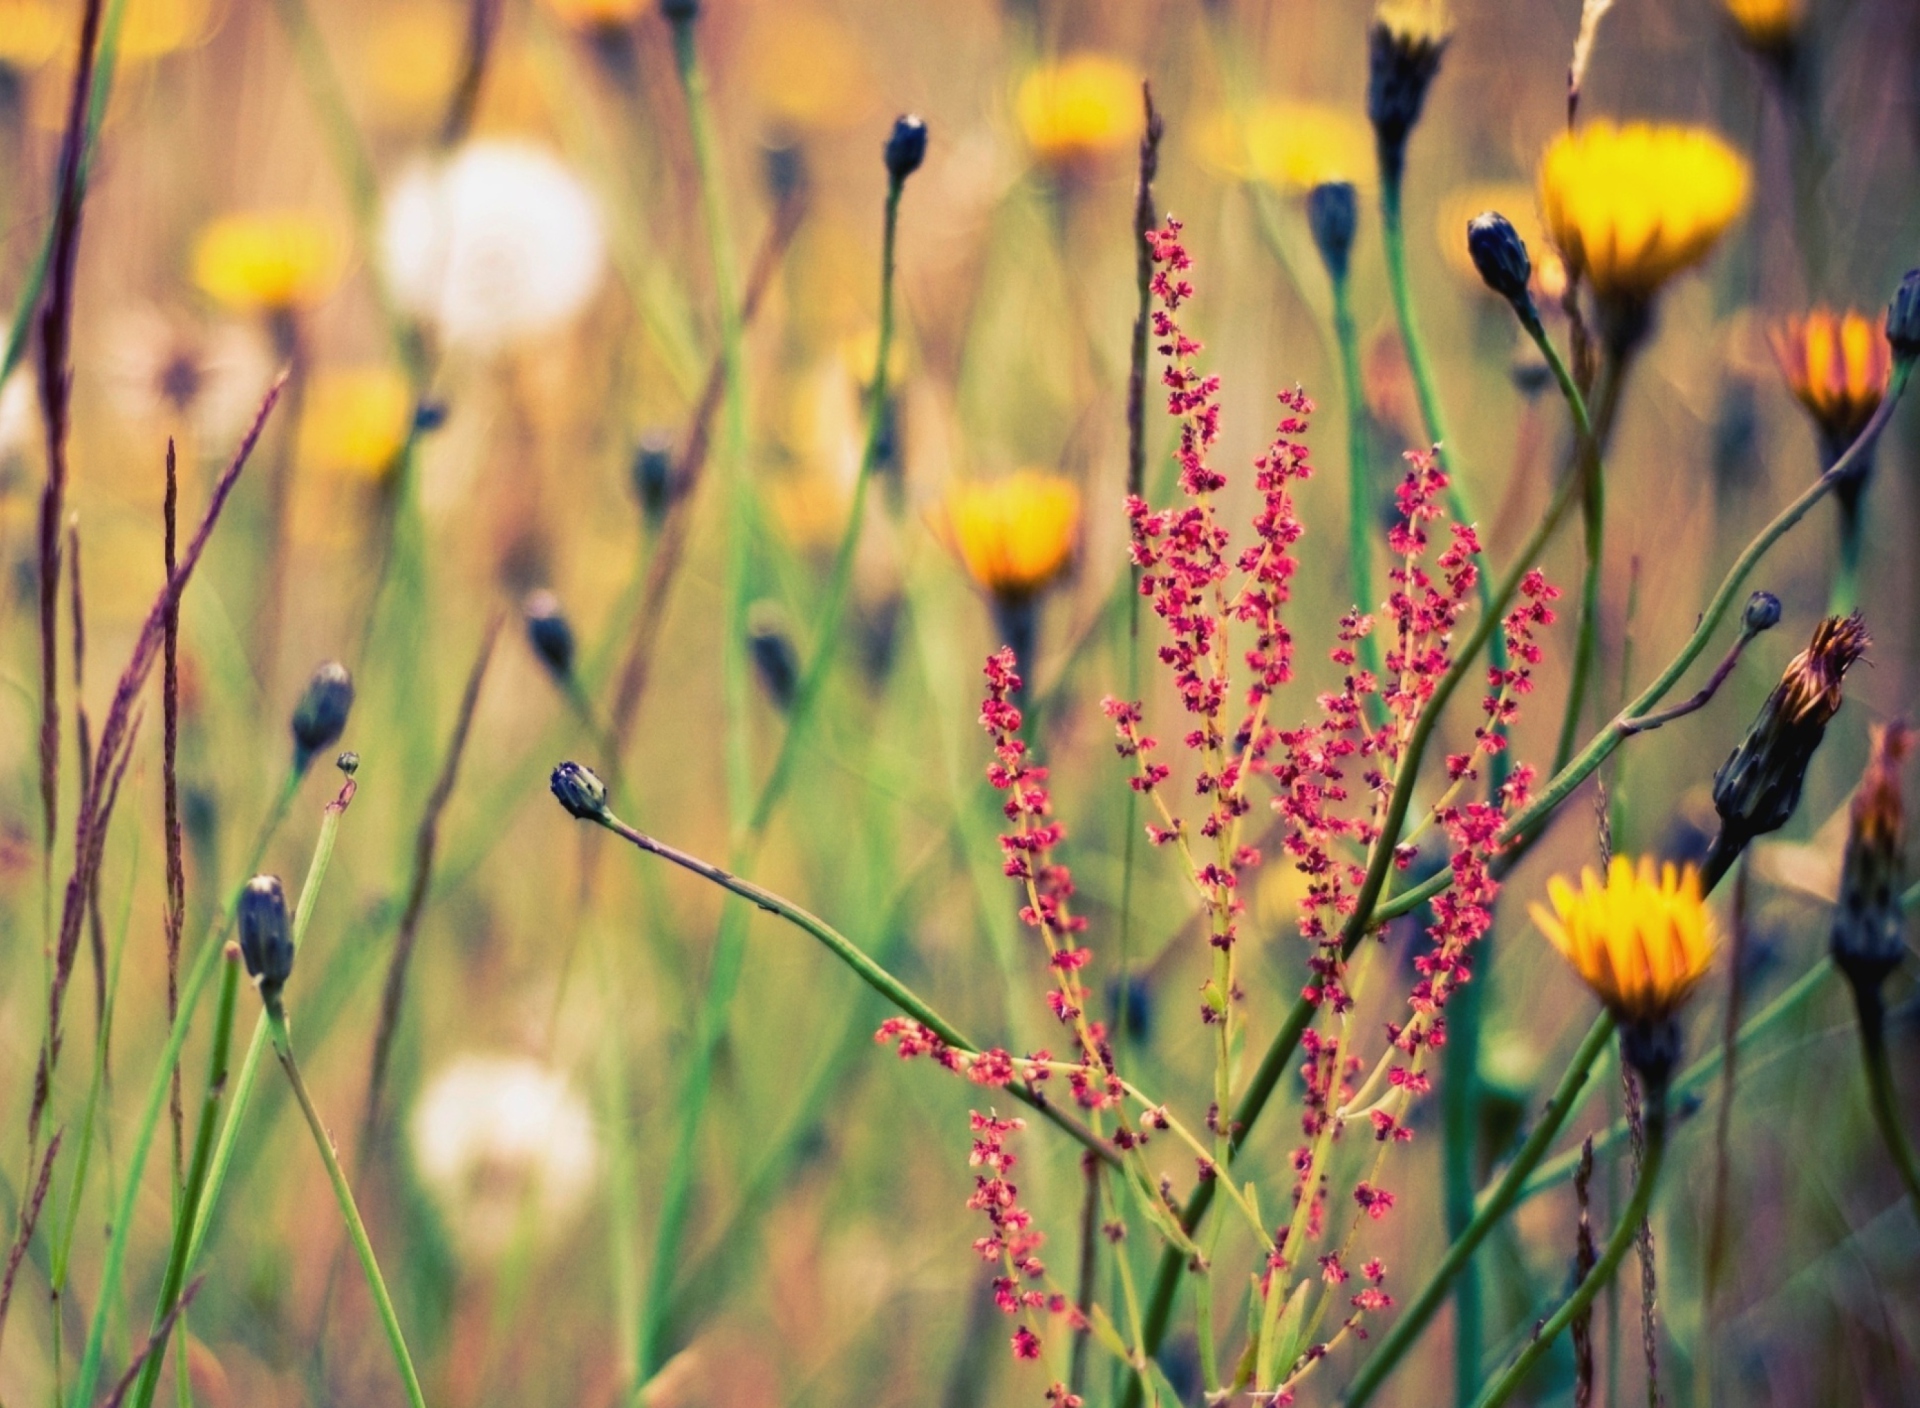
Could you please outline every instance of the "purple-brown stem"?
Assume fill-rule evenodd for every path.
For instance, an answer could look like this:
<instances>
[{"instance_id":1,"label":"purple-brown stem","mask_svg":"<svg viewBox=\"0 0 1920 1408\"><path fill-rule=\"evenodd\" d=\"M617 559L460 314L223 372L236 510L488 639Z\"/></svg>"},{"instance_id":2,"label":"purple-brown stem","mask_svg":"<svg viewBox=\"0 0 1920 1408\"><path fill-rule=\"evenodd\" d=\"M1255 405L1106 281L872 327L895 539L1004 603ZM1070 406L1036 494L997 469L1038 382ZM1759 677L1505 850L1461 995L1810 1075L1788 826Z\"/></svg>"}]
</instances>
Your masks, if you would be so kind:
<instances>
[{"instance_id":1,"label":"purple-brown stem","mask_svg":"<svg viewBox=\"0 0 1920 1408\"><path fill-rule=\"evenodd\" d=\"M470 0L464 47L458 79L454 87L440 131L440 146L449 149L463 141L471 129L499 26L500 0Z\"/></svg>"},{"instance_id":2,"label":"purple-brown stem","mask_svg":"<svg viewBox=\"0 0 1920 1408\"><path fill-rule=\"evenodd\" d=\"M149 1358L161 1349L170 1337L175 1323L186 1310L197 1294L205 1279L202 1275L194 1279L175 1300L155 1327L144 1346L134 1357L121 1378L103 1403L103 1408L119 1408L138 1379Z\"/></svg>"},{"instance_id":3,"label":"purple-brown stem","mask_svg":"<svg viewBox=\"0 0 1920 1408\"><path fill-rule=\"evenodd\" d=\"M81 559L77 514L69 518L67 548L72 644L72 669L78 769L83 785L92 775L92 746L90 721L84 701L85 651L85 616ZM99 875L95 871L87 898L87 919L90 953L94 975L96 1034L104 1038L106 1029L107 963L103 925L99 905ZM103 1073L110 1055L103 1044Z\"/></svg>"},{"instance_id":4,"label":"purple-brown stem","mask_svg":"<svg viewBox=\"0 0 1920 1408\"><path fill-rule=\"evenodd\" d=\"M0 1339L4 1338L6 1322L19 1266L31 1241L32 1233L49 1188L51 1175L64 1131L57 1131L48 1143L31 1195L22 1209L19 1227L14 1242L9 1251L4 1271L0 1276Z\"/></svg>"},{"instance_id":5,"label":"purple-brown stem","mask_svg":"<svg viewBox=\"0 0 1920 1408\"><path fill-rule=\"evenodd\" d=\"M182 828L179 811L178 780L179 688L178 666L179 604L177 598L169 601L163 620L162 702L163 712L163 751L162 770L166 868L165 936L167 965L167 1008L170 1028L176 1020L178 1008L179 959L185 918L185 887ZM163 557L166 579L171 580L177 568L177 527L178 487L175 445L170 436L167 447L165 495L163 509ZM183 1125L184 1121L180 1072L177 1063L172 1073L170 1100L174 1183L177 1188L182 1178Z\"/></svg>"}]
</instances>

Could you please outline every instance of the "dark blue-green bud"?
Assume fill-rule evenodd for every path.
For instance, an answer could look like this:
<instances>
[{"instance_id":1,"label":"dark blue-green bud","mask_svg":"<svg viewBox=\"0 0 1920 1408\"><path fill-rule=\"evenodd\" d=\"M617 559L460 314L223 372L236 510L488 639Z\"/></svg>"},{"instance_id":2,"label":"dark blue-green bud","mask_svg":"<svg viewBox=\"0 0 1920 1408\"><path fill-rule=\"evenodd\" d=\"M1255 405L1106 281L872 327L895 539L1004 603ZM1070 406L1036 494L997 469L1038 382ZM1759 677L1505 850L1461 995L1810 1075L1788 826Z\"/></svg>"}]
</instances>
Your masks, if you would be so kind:
<instances>
[{"instance_id":1,"label":"dark blue-green bud","mask_svg":"<svg viewBox=\"0 0 1920 1408\"><path fill-rule=\"evenodd\" d=\"M1310 231L1329 274L1336 282L1347 277L1351 249L1357 228L1358 206L1356 189L1350 182L1337 181L1318 184L1308 194L1306 207Z\"/></svg>"},{"instance_id":2,"label":"dark blue-green bud","mask_svg":"<svg viewBox=\"0 0 1920 1408\"><path fill-rule=\"evenodd\" d=\"M1771 629L1778 624L1782 617L1782 605L1778 597L1762 589L1751 594L1743 613L1743 628L1750 635L1755 635Z\"/></svg>"},{"instance_id":3,"label":"dark blue-green bud","mask_svg":"<svg viewBox=\"0 0 1920 1408\"><path fill-rule=\"evenodd\" d=\"M350 673L339 661L328 661L319 666L309 681L291 716L291 730L295 745L295 769L304 773L313 756L335 743L344 731L354 698L354 687Z\"/></svg>"},{"instance_id":4,"label":"dark blue-green bud","mask_svg":"<svg viewBox=\"0 0 1920 1408\"><path fill-rule=\"evenodd\" d=\"M798 653L781 611L771 601L758 601L750 608L748 622L748 646L758 675L772 702L784 713L791 708L798 687L801 669Z\"/></svg>"},{"instance_id":5,"label":"dark blue-green bud","mask_svg":"<svg viewBox=\"0 0 1920 1408\"><path fill-rule=\"evenodd\" d=\"M1471 219L1467 227L1467 246L1475 267L1489 288L1525 314L1532 307L1529 286L1532 270L1529 253L1524 242L1511 222L1498 212L1487 211Z\"/></svg>"},{"instance_id":6,"label":"dark blue-green bud","mask_svg":"<svg viewBox=\"0 0 1920 1408\"><path fill-rule=\"evenodd\" d=\"M606 815L607 789L601 779L591 770L570 760L559 765L551 772L550 787L553 795L570 814L579 819L598 819Z\"/></svg>"},{"instance_id":7,"label":"dark blue-green bud","mask_svg":"<svg viewBox=\"0 0 1920 1408\"><path fill-rule=\"evenodd\" d=\"M673 438L664 431L652 430L642 436L636 449L631 472L633 490L649 526L657 528L674 496Z\"/></svg>"},{"instance_id":8,"label":"dark blue-green bud","mask_svg":"<svg viewBox=\"0 0 1920 1408\"><path fill-rule=\"evenodd\" d=\"M1907 271L1889 306L1885 327L1886 335L1896 358L1911 359L1920 354L1920 269Z\"/></svg>"},{"instance_id":9,"label":"dark blue-green bud","mask_svg":"<svg viewBox=\"0 0 1920 1408\"><path fill-rule=\"evenodd\" d=\"M552 591L541 589L528 594L523 604L529 641L537 655L557 681L565 682L571 677L575 655L575 638L557 597Z\"/></svg>"},{"instance_id":10,"label":"dark blue-green bud","mask_svg":"<svg viewBox=\"0 0 1920 1408\"><path fill-rule=\"evenodd\" d=\"M294 956L284 891L279 878L269 875L257 875L247 883L241 894L238 910L239 945L248 974L257 984L264 998L274 1000L292 971Z\"/></svg>"},{"instance_id":11,"label":"dark blue-green bud","mask_svg":"<svg viewBox=\"0 0 1920 1408\"><path fill-rule=\"evenodd\" d=\"M927 148L928 134L927 126L922 118L914 114L903 114L897 118L884 148L884 158L887 171L894 182L902 182L922 165Z\"/></svg>"}]
</instances>

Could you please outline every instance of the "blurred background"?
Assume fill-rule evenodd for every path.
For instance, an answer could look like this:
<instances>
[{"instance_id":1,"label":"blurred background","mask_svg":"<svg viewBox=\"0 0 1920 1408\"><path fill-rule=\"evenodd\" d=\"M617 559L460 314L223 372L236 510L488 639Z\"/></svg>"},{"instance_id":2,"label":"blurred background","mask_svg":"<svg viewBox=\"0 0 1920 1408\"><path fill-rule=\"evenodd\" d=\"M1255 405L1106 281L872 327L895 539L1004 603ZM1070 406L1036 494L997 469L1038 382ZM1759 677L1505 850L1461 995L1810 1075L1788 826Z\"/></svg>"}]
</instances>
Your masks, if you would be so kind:
<instances>
[{"instance_id":1,"label":"blurred background","mask_svg":"<svg viewBox=\"0 0 1920 1408\"><path fill-rule=\"evenodd\" d=\"M1399 454L1424 438L1381 267L1363 5L709 0L695 30L712 98L735 278L765 289L745 336L745 460L678 483L718 344L717 291L694 151L667 24L641 0L504 0L474 79L471 10L455 0L130 0L86 208L75 325L70 507L77 517L87 658L80 699L97 721L161 582L167 440L178 447L183 524L194 521L282 363L294 377L184 598L180 714L190 954L271 812L291 747L285 722L314 667L337 658L359 694L342 743L362 758L338 847L287 996L314 1098L342 1149L432 1402L453 1405L627 1402L646 1305L665 1359L645 1401L791 1404L1040 1402L971 1252L966 1114L979 1092L874 1050L882 1007L805 935L756 914L714 1046L668 1297L646 1296L722 895L569 819L547 796L546 772L563 757L619 774L616 804L636 827L723 864L738 825L727 747L742 746L755 787L774 762L851 502L878 332L884 143L897 113L928 122L926 165L905 185L884 439L839 646L790 785L749 874L832 920L972 1033L1030 1050L1047 1038L1043 963L1000 873L978 668L1005 621L969 570L946 509L953 485L1061 475L1077 492L1070 568L1039 595L1028 669L1037 746L1089 917L1095 989L1122 1019L1141 1084L1198 1113L1211 1039L1196 1018L1191 889L1160 854L1138 857L1125 928L1118 923L1127 810L1100 698L1125 689L1125 482L1133 205L1143 78L1167 122L1155 202L1177 213L1197 264L1186 317L1224 383L1228 522L1244 523L1278 388L1302 385L1319 405L1291 619L1301 675L1276 707L1289 724L1338 679L1347 458L1327 292L1302 199L1315 183L1354 180L1362 193L1353 291L1383 525ZM1789 89L1718 0L1620 0L1602 28L1581 111L1711 125L1753 162L1754 193L1709 263L1676 283L1634 373L1611 452L1597 720L1670 658L1740 545L1820 470L1816 433L1780 376L1767 330L1818 302L1878 312L1920 242L1920 11L1904 0L1808 0ZM1732 1126L1736 1229L1709 1316L1703 1296L1713 1105L1681 1126L1656 1227L1667 1396L1698 1404L1703 1345L1720 1364L1721 1400L1754 1405L1911 1403L1920 1352L1920 1235L1864 1114L1850 1012L1835 984L1743 1062ZM1465 489L1503 565L1542 510L1570 442L1566 412L1464 256L1465 221L1505 211L1542 250L1533 180L1564 120L1576 0L1454 0L1454 37L1415 136L1405 188L1413 283ZM323 1172L277 1071L263 1069L204 1254L190 1318L193 1397L203 1405L400 1401ZM12 1309L0 1400L44 1403L91 1315L117 1182L166 1026L160 731L156 704L138 740L102 865L100 909L109 948L125 945L71 1294L49 1297L38 1238ZM1861 603L1874 638L1803 801L1748 869L1748 1011L1823 953L1843 820L1871 724L1910 710L1919 665L1914 416L1882 442L1869 507ZM43 1028L35 512L46 465L33 357L0 386L0 1166L9 1228L22 1186L24 1117ZM1834 567L1830 512L1816 513L1763 561L1783 624L1699 716L1634 741L1602 772L1618 850L1695 854L1705 784L1821 611ZM1486 964L1482 1103L1489 1166L1592 1020L1593 1005L1524 916L1548 875L1599 853L1591 784L1510 880ZM25 287L49 217L80 8L73 0L0 0L0 290ZM1483 1255L1490 1361L1565 1283L1575 1206L1564 1186L1528 1203ZM1250 896L1244 982L1256 1051L1302 976L1295 876L1270 867ZM363 1120L381 999L464 687L504 612L437 829L382 1095ZM1382 1234L1397 1290L1412 1291L1442 1246L1434 1105L1399 1168L1400 1211ZM107 1364L144 1337L171 1225L163 1131L143 1191ZM1039 1124L1021 1142L1024 1191L1066 1272L1079 1216L1078 1149ZM725 654L729 544L745 542L754 688L729 745ZM262 868L297 886L336 790L325 758L299 792ZM1544 766L1561 701L1573 612L1550 635L1516 756ZM77 1119L89 1097L94 985L83 955L53 1108ZM1638 1293L1627 1288L1599 1318L1618 1402L1642 1392ZM1378 1402L1429 1404L1451 1375L1444 1316ZM610 758L620 666L637 631L657 630L650 673ZM1251 1176L1282 1177L1298 1123L1281 1107L1249 1146ZM1920 1059L1910 985L1895 990L1895 1069ZM1694 1004L1690 1049L1718 1040L1726 973ZM1149 394L1149 485L1167 484L1168 423ZM685 558L663 594L644 587L664 541L684 526ZM564 621L575 645L558 673L526 612ZM1563 533L1544 563L1571 601L1579 552ZM1566 1402L1572 1359L1562 1346L1531 1401ZM1174 730L1170 690L1149 664L1149 720ZM1617 1113L1611 1075L1574 1135ZM186 1048L191 1103L204 1068L204 1030ZM1473 722L1463 710L1441 729L1451 752Z\"/></svg>"}]
</instances>

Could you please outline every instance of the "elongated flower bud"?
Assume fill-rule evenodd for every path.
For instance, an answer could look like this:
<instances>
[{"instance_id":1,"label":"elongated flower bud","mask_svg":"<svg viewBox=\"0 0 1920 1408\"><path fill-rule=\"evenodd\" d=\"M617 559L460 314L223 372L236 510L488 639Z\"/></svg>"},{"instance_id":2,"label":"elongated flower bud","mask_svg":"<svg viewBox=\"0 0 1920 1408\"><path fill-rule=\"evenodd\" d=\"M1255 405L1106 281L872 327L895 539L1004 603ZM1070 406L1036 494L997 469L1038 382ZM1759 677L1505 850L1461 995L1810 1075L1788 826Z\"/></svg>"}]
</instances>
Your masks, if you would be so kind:
<instances>
[{"instance_id":1,"label":"elongated flower bud","mask_svg":"<svg viewBox=\"0 0 1920 1408\"><path fill-rule=\"evenodd\" d=\"M1782 605L1777 596L1761 589L1751 594L1743 612L1743 630L1750 635L1756 635L1771 629L1779 623L1782 615Z\"/></svg>"},{"instance_id":2,"label":"elongated flower bud","mask_svg":"<svg viewBox=\"0 0 1920 1408\"><path fill-rule=\"evenodd\" d=\"M747 625L749 650L761 682L775 706L784 713L791 708L798 687L801 667L797 651L781 610L771 601L759 601L750 606Z\"/></svg>"},{"instance_id":3,"label":"elongated flower bud","mask_svg":"<svg viewBox=\"0 0 1920 1408\"><path fill-rule=\"evenodd\" d=\"M1337 282L1347 277L1352 246L1356 233L1358 216L1356 188L1349 182L1335 181L1315 185L1307 196L1307 213L1310 230L1330 277Z\"/></svg>"},{"instance_id":4,"label":"elongated flower bud","mask_svg":"<svg viewBox=\"0 0 1920 1408\"><path fill-rule=\"evenodd\" d=\"M884 149L884 160L886 168L893 182L902 183L922 165L927 150L928 130L925 121L916 114L903 114L896 119Z\"/></svg>"},{"instance_id":5,"label":"elongated flower bud","mask_svg":"<svg viewBox=\"0 0 1920 1408\"><path fill-rule=\"evenodd\" d=\"M569 813L579 819L598 819L607 812L607 789L601 779L591 770L577 763L569 761L557 766L550 777L550 786L554 796Z\"/></svg>"},{"instance_id":6,"label":"elongated flower bud","mask_svg":"<svg viewBox=\"0 0 1920 1408\"><path fill-rule=\"evenodd\" d=\"M291 717L291 730L295 745L295 768L303 773L314 755L338 741L344 731L354 698L354 687L350 673L338 661L328 661L319 666L311 678Z\"/></svg>"},{"instance_id":7,"label":"elongated flower bud","mask_svg":"<svg viewBox=\"0 0 1920 1408\"><path fill-rule=\"evenodd\" d=\"M632 462L631 475L633 490L643 512L648 527L657 530L674 496L672 438L663 431L651 431L641 437Z\"/></svg>"},{"instance_id":8,"label":"elongated flower bud","mask_svg":"<svg viewBox=\"0 0 1920 1408\"><path fill-rule=\"evenodd\" d=\"M1871 642L1858 612L1846 617L1827 617L1817 626L1808 648L1793 659L1743 738L1714 777L1714 804L1722 823L1722 839L1715 847L1736 853L1749 841L1783 826L1797 806L1807 768L1828 724L1841 707L1843 676Z\"/></svg>"},{"instance_id":9,"label":"elongated flower bud","mask_svg":"<svg viewBox=\"0 0 1920 1408\"><path fill-rule=\"evenodd\" d=\"M1904 884L1904 810L1900 770L1911 745L1912 734L1906 723L1897 721L1874 731L1871 756L1853 800L1830 942L1832 958L1864 1000L1878 1001L1879 987L1904 958L1904 912L1900 902Z\"/></svg>"},{"instance_id":10,"label":"elongated flower bud","mask_svg":"<svg viewBox=\"0 0 1920 1408\"><path fill-rule=\"evenodd\" d=\"M1525 321L1536 318L1529 285L1532 274L1532 263L1525 243L1509 219L1495 211L1487 211L1470 220L1467 227L1468 250L1476 269L1490 289L1508 301Z\"/></svg>"},{"instance_id":11,"label":"elongated flower bud","mask_svg":"<svg viewBox=\"0 0 1920 1408\"><path fill-rule=\"evenodd\" d=\"M1897 359L1911 360L1920 354L1920 269L1913 269L1905 275L1889 306L1885 327L1886 335Z\"/></svg>"},{"instance_id":12,"label":"elongated flower bud","mask_svg":"<svg viewBox=\"0 0 1920 1408\"><path fill-rule=\"evenodd\" d=\"M279 878L269 875L257 875L247 883L241 894L238 911L238 922L240 949L249 975L257 984L264 999L270 1002L275 1000L293 968L294 956L284 891Z\"/></svg>"},{"instance_id":13,"label":"elongated flower bud","mask_svg":"<svg viewBox=\"0 0 1920 1408\"><path fill-rule=\"evenodd\" d=\"M575 655L575 638L556 595L549 590L538 590L528 595L523 604L529 641L535 652L556 680L563 683L571 677Z\"/></svg>"}]
</instances>

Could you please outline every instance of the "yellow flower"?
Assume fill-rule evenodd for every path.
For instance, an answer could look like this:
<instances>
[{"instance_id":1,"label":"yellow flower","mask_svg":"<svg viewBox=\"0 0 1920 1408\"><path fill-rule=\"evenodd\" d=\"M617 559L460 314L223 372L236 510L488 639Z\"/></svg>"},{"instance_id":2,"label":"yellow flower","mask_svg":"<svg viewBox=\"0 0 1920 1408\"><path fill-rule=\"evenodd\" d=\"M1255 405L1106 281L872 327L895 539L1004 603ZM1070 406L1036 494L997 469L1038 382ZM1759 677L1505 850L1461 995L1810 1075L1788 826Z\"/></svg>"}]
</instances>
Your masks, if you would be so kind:
<instances>
[{"instance_id":1,"label":"yellow flower","mask_svg":"<svg viewBox=\"0 0 1920 1408\"><path fill-rule=\"evenodd\" d=\"M384 365L320 370L312 379L301 418L297 450L303 466L367 481L378 481L393 469L411 429L415 406L409 385L401 373Z\"/></svg>"},{"instance_id":2,"label":"yellow flower","mask_svg":"<svg viewBox=\"0 0 1920 1408\"><path fill-rule=\"evenodd\" d=\"M1583 870L1579 890L1558 875L1548 882L1552 911L1537 903L1529 908L1534 921L1600 1000L1623 1022L1656 1023L1673 1015L1708 971L1716 943L1715 922L1702 897L1698 870L1690 864L1683 872L1670 863L1658 867L1649 856L1636 863L1615 856L1604 886L1591 867Z\"/></svg>"},{"instance_id":3,"label":"yellow flower","mask_svg":"<svg viewBox=\"0 0 1920 1408\"><path fill-rule=\"evenodd\" d=\"M1647 300L1673 276L1701 261L1746 206L1751 182L1748 162L1717 136L1703 128L1638 122L1621 125L1602 120L1558 137L1543 157L1538 185L1547 228L1572 270L1589 278L1598 298L1631 304Z\"/></svg>"},{"instance_id":4,"label":"yellow flower","mask_svg":"<svg viewBox=\"0 0 1920 1408\"><path fill-rule=\"evenodd\" d=\"M442 117L459 73L464 47L464 21L458 11L443 0L383 5L369 24L362 63L376 113L383 120L397 125L424 124Z\"/></svg>"},{"instance_id":5,"label":"yellow flower","mask_svg":"<svg viewBox=\"0 0 1920 1408\"><path fill-rule=\"evenodd\" d=\"M1804 17L1802 0L1724 0L1725 7L1747 45L1760 52L1781 52L1791 47L1797 39Z\"/></svg>"},{"instance_id":6,"label":"yellow flower","mask_svg":"<svg viewBox=\"0 0 1920 1408\"><path fill-rule=\"evenodd\" d=\"M0 0L0 65L21 69L35 68L51 59L67 35L68 28L53 5L46 0Z\"/></svg>"},{"instance_id":7,"label":"yellow flower","mask_svg":"<svg viewBox=\"0 0 1920 1408\"><path fill-rule=\"evenodd\" d=\"M278 312L310 307L322 301L335 287L344 271L344 251L332 227L314 215L300 211L231 214L215 220L201 230L195 242L192 260L195 283L218 303L235 310Z\"/></svg>"},{"instance_id":8,"label":"yellow flower","mask_svg":"<svg viewBox=\"0 0 1920 1408\"><path fill-rule=\"evenodd\" d=\"M1877 319L1852 309L1840 314L1822 306L1802 317L1790 318L1770 330L1769 339L1791 392L1804 406L1836 453L1851 442L1879 406L1886 390L1891 372L1891 351Z\"/></svg>"},{"instance_id":9,"label":"yellow flower","mask_svg":"<svg viewBox=\"0 0 1920 1408\"><path fill-rule=\"evenodd\" d=\"M1263 101L1239 119L1222 109L1197 125L1194 147L1202 160L1219 172L1235 179L1255 180L1287 192L1302 192L1329 181L1346 181L1365 186L1376 174L1373 137L1366 123L1353 113L1321 104L1276 99Z\"/></svg>"},{"instance_id":10,"label":"yellow flower","mask_svg":"<svg viewBox=\"0 0 1920 1408\"><path fill-rule=\"evenodd\" d=\"M565 25L584 30L602 30L623 27L635 21L648 6L648 0L544 0L547 6Z\"/></svg>"},{"instance_id":11,"label":"yellow flower","mask_svg":"<svg viewBox=\"0 0 1920 1408\"><path fill-rule=\"evenodd\" d=\"M836 19L788 6L775 6L754 22L745 55L750 84L771 119L801 132L845 129L864 115L873 87L856 33Z\"/></svg>"},{"instance_id":12,"label":"yellow flower","mask_svg":"<svg viewBox=\"0 0 1920 1408\"><path fill-rule=\"evenodd\" d=\"M994 481L975 483L956 482L948 490L938 526L975 582L1001 600L1020 601L1031 597L1055 580L1071 562L1077 537L1081 504L1078 488L1063 477L1024 469Z\"/></svg>"},{"instance_id":13,"label":"yellow flower","mask_svg":"<svg viewBox=\"0 0 1920 1408\"><path fill-rule=\"evenodd\" d=\"M1115 150L1135 140L1144 119L1138 73L1127 63L1101 54L1081 53L1029 73L1019 87L1015 102L1016 117L1027 142L1041 161L1053 166L1068 166Z\"/></svg>"},{"instance_id":14,"label":"yellow flower","mask_svg":"<svg viewBox=\"0 0 1920 1408\"><path fill-rule=\"evenodd\" d=\"M212 32L213 9L210 0L128 0L119 36L118 55L124 62L152 59L204 42ZM24 69L37 68L73 46L77 34L80 4L55 4L48 0L0 0L0 65Z\"/></svg>"},{"instance_id":15,"label":"yellow flower","mask_svg":"<svg viewBox=\"0 0 1920 1408\"><path fill-rule=\"evenodd\" d=\"M128 0L120 37L119 52L122 59L133 60L157 58L204 42L212 32L213 8L209 0Z\"/></svg>"}]
</instances>

